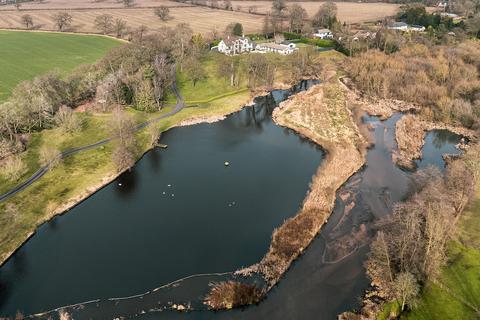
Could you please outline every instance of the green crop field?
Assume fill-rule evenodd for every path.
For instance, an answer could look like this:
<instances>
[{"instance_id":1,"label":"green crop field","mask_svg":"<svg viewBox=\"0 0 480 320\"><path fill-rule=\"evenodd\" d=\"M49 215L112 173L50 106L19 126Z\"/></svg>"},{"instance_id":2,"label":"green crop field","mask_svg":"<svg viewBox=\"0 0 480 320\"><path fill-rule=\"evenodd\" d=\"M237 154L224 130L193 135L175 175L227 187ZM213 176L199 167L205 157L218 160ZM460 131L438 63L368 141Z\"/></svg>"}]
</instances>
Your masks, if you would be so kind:
<instances>
[{"instance_id":1,"label":"green crop field","mask_svg":"<svg viewBox=\"0 0 480 320\"><path fill-rule=\"evenodd\" d=\"M69 71L81 64L94 62L104 56L108 50L121 43L117 40L105 37L55 33L36 32L0 31L0 101L6 100L17 84L24 80L31 79L50 70L57 69L63 72Z\"/></svg>"}]
</instances>

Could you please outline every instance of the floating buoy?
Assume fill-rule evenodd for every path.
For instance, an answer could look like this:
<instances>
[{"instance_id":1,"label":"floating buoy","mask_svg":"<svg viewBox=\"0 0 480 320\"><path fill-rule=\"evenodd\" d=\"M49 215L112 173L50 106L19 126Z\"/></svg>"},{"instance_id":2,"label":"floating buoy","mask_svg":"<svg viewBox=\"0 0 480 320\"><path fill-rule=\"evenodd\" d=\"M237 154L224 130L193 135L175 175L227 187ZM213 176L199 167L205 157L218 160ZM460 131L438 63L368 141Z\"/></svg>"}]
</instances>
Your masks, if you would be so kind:
<instances>
[{"instance_id":1,"label":"floating buoy","mask_svg":"<svg viewBox=\"0 0 480 320\"><path fill-rule=\"evenodd\" d=\"M225 166L229 166L231 164L227 161L225 161L224 164Z\"/></svg>"},{"instance_id":2,"label":"floating buoy","mask_svg":"<svg viewBox=\"0 0 480 320\"><path fill-rule=\"evenodd\" d=\"M118 183L118 186L122 186L122 183Z\"/></svg>"},{"instance_id":3,"label":"floating buoy","mask_svg":"<svg viewBox=\"0 0 480 320\"><path fill-rule=\"evenodd\" d=\"M167 193L164 192L161 194L165 195Z\"/></svg>"}]
</instances>

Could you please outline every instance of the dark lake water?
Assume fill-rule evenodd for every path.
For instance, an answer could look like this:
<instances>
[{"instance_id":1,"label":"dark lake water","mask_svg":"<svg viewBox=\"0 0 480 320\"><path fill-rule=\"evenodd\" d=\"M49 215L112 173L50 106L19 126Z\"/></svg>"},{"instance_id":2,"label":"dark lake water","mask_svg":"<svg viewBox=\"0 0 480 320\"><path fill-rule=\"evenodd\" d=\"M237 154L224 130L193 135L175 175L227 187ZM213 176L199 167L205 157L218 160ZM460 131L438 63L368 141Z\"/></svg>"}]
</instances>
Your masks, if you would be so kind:
<instances>
[{"instance_id":1,"label":"dark lake water","mask_svg":"<svg viewBox=\"0 0 480 320\"><path fill-rule=\"evenodd\" d=\"M221 122L174 129L167 133L162 140L169 148L148 153L135 167L132 173L126 174L81 204L69 213L45 225L0 271L0 314L12 315L19 308L29 313L93 299L133 295L191 274L229 271L258 262L267 250L272 230L286 218L295 214L305 195L311 178L323 155L318 148L289 131L274 125L271 120L271 111L286 92L276 91L274 97L259 100L254 108L247 108ZM410 172L399 169L392 161L392 153L396 148L394 125L402 115L397 114L384 122L372 116L363 118L373 127L370 133L375 144L368 152L366 166L349 179L338 192L335 209L325 226L302 257L295 262L279 283L259 305L226 312L199 311L186 314L169 311L141 314L172 302L186 304L192 301L194 309L202 309L201 299L208 290L208 282L230 277L223 275L207 275L189 279L137 298L88 304L82 309L70 309L76 319L109 319L120 316L135 317L143 319L335 319L337 314L360 307L360 296L369 285L363 268L372 234L372 225L378 218L390 213L394 203L403 199L408 191ZM442 153L459 153L454 147L461 137L445 131L434 131L427 134L422 160L417 162L419 169L429 165L444 167ZM224 160L232 164L228 167L223 166Z\"/></svg>"},{"instance_id":2,"label":"dark lake water","mask_svg":"<svg viewBox=\"0 0 480 320\"><path fill-rule=\"evenodd\" d=\"M64 215L56 218L39 228L38 232L0 269L0 315L14 315L18 309L28 314L92 299L134 295L191 274L232 271L259 261L267 251L273 229L297 212L306 194L311 177L321 162L323 154L319 148L288 130L275 125L270 115L277 102L284 99L289 91L276 91L273 95L258 99L255 106L243 109L220 122L172 129L162 137L162 143L168 144L168 150L156 149L148 153L135 166L131 172L125 174ZM230 162L230 166L224 167L224 161Z\"/></svg>"}]
</instances>

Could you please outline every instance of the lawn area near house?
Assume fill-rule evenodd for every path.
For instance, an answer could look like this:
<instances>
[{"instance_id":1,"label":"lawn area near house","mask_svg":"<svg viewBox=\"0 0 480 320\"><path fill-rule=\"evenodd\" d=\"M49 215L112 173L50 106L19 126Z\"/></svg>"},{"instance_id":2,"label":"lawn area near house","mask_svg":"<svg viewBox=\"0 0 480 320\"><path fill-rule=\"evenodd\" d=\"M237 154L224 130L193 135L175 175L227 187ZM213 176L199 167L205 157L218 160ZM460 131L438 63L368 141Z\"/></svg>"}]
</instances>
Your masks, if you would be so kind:
<instances>
[{"instance_id":1,"label":"lawn area near house","mask_svg":"<svg viewBox=\"0 0 480 320\"><path fill-rule=\"evenodd\" d=\"M30 79L54 69L64 73L70 71L80 64L95 62L101 58L113 47L120 44L121 42L111 38L100 36L81 35L54 33L38 32L5 31L0 30L0 102L6 100L13 90L21 81Z\"/></svg>"},{"instance_id":2,"label":"lawn area near house","mask_svg":"<svg viewBox=\"0 0 480 320\"><path fill-rule=\"evenodd\" d=\"M428 283L421 297L417 306L404 318L416 320L457 319L478 319L480 315L476 310L480 310L480 191L478 186L476 196L470 207L464 213L461 219L459 227L458 237L450 243L448 253L448 264L443 270L438 284Z\"/></svg>"}]
</instances>

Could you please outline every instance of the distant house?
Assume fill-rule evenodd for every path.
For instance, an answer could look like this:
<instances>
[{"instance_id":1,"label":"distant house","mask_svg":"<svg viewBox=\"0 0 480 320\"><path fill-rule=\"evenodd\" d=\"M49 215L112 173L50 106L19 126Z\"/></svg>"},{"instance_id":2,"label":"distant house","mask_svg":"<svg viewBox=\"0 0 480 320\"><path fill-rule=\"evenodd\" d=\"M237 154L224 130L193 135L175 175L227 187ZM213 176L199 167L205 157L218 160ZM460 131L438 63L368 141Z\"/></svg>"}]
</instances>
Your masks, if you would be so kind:
<instances>
[{"instance_id":1,"label":"distant house","mask_svg":"<svg viewBox=\"0 0 480 320\"><path fill-rule=\"evenodd\" d=\"M448 2L446 1L439 1L437 5L437 7L446 8L448 6Z\"/></svg>"},{"instance_id":2,"label":"distant house","mask_svg":"<svg viewBox=\"0 0 480 320\"><path fill-rule=\"evenodd\" d=\"M268 52L272 52L277 53L283 55L288 55L292 53L297 49L295 44L294 43L286 42L282 42L281 44L273 43L260 43L256 45L256 51L265 53Z\"/></svg>"},{"instance_id":3,"label":"distant house","mask_svg":"<svg viewBox=\"0 0 480 320\"><path fill-rule=\"evenodd\" d=\"M389 26L388 25L388 29L395 30L407 31L408 29L408 24L404 22L395 22Z\"/></svg>"},{"instance_id":4,"label":"distant house","mask_svg":"<svg viewBox=\"0 0 480 320\"><path fill-rule=\"evenodd\" d=\"M366 40L373 39L375 38L377 33L366 30L360 30L352 37L353 41Z\"/></svg>"},{"instance_id":5,"label":"distant house","mask_svg":"<svg viewBox=\"0 0 480 320\"><path fill-rule=\"evenodd\" d=\"M218 46L212 48L212 50L216 50L227 55L235 55L247 52L254 51L254 43L248 38L243 36L241 37L230 36L226 38L228 39L221 40Z\"/></svg>"},{"instance_id":6,"label":"distant house","mask_svg":"<svg viewBox=\"0 0 480 320\"><path fill-rule=\"evenodd\" d=\"M333 39L333 33L328 29L320 29L315 33L312 35L316 38L323 39Z\"/></svg>"},{"instance_id":7,"label":"distant house","mask_svg":"<svg viewBox=\"0 0 480 320\"><path fill-rule=\"evenodd\" d=\"M409 30L414 31L421 32L425 31L425 27L420 25L411 25L409 28Z\"/></svg>"}]
</instances>

